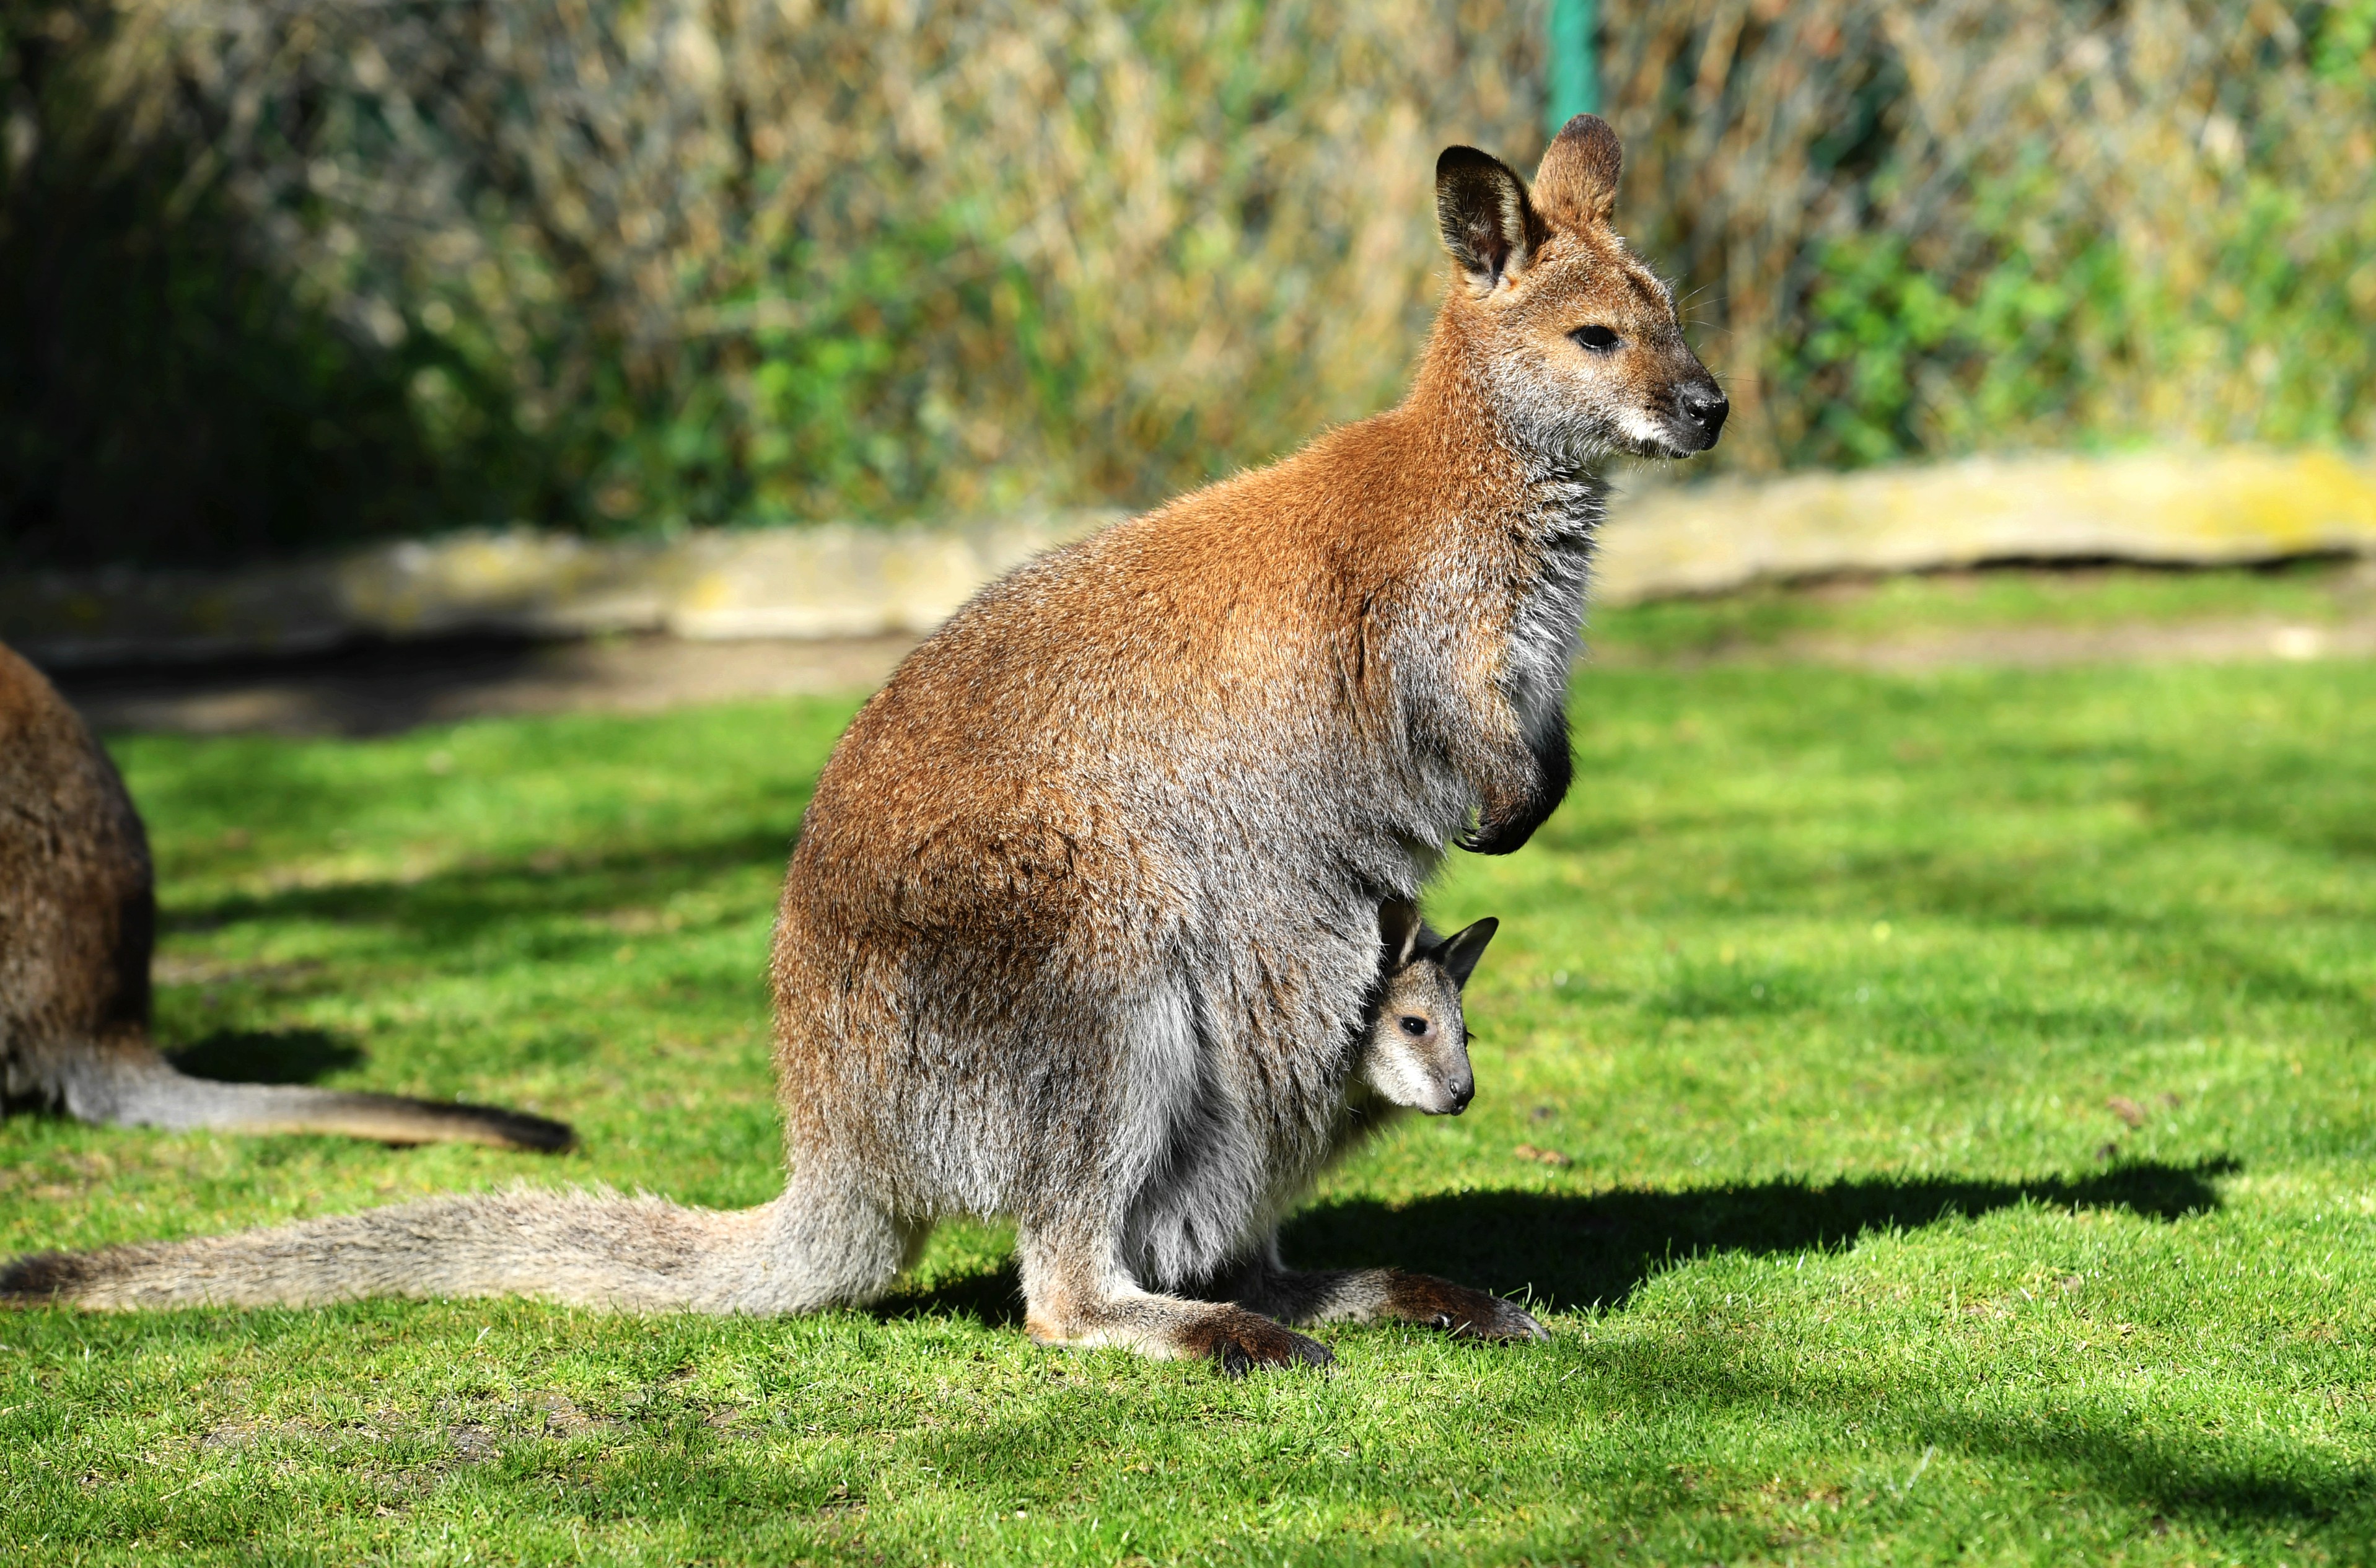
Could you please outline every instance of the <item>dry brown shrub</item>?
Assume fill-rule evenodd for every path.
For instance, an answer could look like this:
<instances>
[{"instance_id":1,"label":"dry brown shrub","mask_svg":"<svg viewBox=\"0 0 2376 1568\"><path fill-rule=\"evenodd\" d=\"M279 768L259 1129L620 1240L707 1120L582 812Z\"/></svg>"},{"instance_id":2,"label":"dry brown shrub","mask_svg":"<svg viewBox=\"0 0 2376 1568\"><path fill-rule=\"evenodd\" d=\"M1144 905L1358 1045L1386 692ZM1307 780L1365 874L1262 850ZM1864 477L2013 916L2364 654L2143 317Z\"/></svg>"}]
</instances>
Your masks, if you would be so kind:
<instances>
[{"instance_id":1,"label":"dry brown shrub","mask_svg":"<svg viewBox=\"0 0 2376 1568\"><path fill-rule=\"evenodd\" d=\"M1205 6L776 0L89 0L69 6L79 65L119 143L181 148L182 201L235 210L252 253L306 303L400 365L423 439L450 454L514 453L507 506L542 520L599 527L1005 508L1045 501L1142 500L1277 451L1393 397L1430 316L1438 259L1428 211L1435 150L1462 139L1529 164L1542 144L1542 5L1523 0L1313 0ZM1722 459L1757 469L2003 445L2136 440L2368 439L2376 412L2376 90L2358 20L2370 2L2002 0L1606 0L1604 81L1631 162L1623 213L1643 249L1675 272L1742 412Z\"/></svg>"}]
</instances>

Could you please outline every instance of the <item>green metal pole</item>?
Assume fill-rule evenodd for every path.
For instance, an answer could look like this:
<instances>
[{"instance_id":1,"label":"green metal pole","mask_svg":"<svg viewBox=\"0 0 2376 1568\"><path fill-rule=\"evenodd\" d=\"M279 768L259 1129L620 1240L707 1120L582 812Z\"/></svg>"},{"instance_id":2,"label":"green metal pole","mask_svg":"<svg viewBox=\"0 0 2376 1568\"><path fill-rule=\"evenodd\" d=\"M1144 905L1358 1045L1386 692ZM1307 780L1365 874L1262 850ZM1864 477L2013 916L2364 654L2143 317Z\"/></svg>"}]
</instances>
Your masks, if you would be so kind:
<instances>
[{"instance_id":1,"label":"green metal pole","mask_svg":"<svg viewBox=\"0 0 2376 1568\"><path fill-rule=\"evenodd\" d=\"M1554 136L1574 114L1598 112L1601 101L1598 55L1598 0L1550 0L1547 85L1547 132Z\"/></svg>"}]
</instances>

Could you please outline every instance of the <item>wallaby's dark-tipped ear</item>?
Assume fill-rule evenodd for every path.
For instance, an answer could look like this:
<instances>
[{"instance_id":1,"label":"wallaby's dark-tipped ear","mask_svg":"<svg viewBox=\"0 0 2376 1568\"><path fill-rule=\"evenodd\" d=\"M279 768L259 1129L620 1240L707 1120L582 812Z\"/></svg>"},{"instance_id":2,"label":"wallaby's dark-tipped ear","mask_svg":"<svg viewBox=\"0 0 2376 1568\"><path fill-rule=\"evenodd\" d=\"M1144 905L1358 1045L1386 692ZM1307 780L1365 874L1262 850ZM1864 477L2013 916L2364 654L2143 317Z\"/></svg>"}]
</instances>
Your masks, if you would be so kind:
<instances>
[{"instance_id":1,"label":"wallaby's dark-tipped ear","mask_svg":"<svg viewBox=\"0 0 2376 1568\"><path fill-rule=\"evenodd\" d=\"M1596 114L1579 114L1567 122L1546 151L1537 174L1533 198L1539 212L1549 221L1571 229L1608 225L1611 219L1622 171L1622 148L1614 131Z\"/></svg>"},{"instance_id":2,"label":"wallaby's dark-tipped ear","mask_svg":"<svg viewBox=\"0 0 2376 1568\"><path fill-rule=\"evenodd\" d=\"M1390 900L1381 905L1379 912L1381 941L1384 956L1384 968L1389 971L1401 968L1410 961L1418 942L1421 927L1420 912L1415 904L1399 900Z\"/></svg>"},{"instance_id":3,"label":"wallaby's dark-tipped ear","mask_svg":"<svg viewBox=\"0 0 2376 1568\"><path fill-rule=\"evenodd\" d=\"M1498 919L1488 917L1471 924L1446 940L1439 953L1439 960L1458 986L1464 987L1498 928Z\"/></svg>"},{"instance_id":4,"label":"wallaby's dark-tipped ear","mask_svg":"<svg viewBox=\"0 0 2376 1568\"><path fill-rule=\"evenodd\" d=\"M1455 146L1445 149L1439 158L1436 179L1439 223L1446 248L1481 294L1522 271L1547 232L1530 202L1523 180L1497 160L1473 148Z\"/></svg>"}]
</instances>

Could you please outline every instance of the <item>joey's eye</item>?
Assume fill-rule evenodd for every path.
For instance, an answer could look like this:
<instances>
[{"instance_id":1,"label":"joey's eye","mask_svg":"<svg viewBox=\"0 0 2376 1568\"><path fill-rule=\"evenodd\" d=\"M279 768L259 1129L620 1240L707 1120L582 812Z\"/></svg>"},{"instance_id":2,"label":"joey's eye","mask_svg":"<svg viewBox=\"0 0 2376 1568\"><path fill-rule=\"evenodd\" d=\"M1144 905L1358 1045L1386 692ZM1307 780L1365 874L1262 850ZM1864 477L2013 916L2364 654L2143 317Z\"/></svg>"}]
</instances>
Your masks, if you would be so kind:
<instances>
[{"instance_id":1,"label":"joey's eye","mask_svg":"<svg viewBox=\"0 0 2376 1568\"><path fill-rule=\"evenodd\" d=\"M1617 333L1605 326L1595 324L1577 328L1571 335L1583 348L1594 352L1606 352L1617 347L1620 340Z\"/></svg>"},{"instance_id":2,"label":"joey's eye","mask_svg":"<svg viewBox=\"0 0 2376 1568\"><path fill-rule=\"evenodd\" d=\"M1416 1016L1405 1015L1399 1018L1399 1027L1405 1034L1415 1037L1421 1036L1427 1032L1429 1026L1427 1020Z\"/></svg>"}]
</instances>

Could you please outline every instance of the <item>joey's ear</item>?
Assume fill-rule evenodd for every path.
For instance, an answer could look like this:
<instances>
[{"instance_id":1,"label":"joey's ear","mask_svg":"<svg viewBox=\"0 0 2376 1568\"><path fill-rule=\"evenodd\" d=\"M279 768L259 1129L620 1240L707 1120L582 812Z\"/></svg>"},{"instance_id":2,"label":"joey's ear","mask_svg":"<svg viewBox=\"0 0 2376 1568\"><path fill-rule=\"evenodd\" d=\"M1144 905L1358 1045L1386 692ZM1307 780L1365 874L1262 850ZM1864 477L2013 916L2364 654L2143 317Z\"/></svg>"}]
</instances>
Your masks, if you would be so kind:
<instances>
[{"instance_id":1,"label":"joey's ear","mask_svg":"<svg viewBox=\"0 0 2376 1568\"><path fill-rule=\"evenodd\" d=\"M1622 170L1622 148L1609 124L1593 114L1578 114L1566 124L1547 149L1538 171L1534 196L1538 208L1548 221L1571 229L1607 225L1610 222Z\"/></svg>"},{"instance_id":2,"label":"joey's ear","mask_svg":"<svg viewBox=\"0 0 2376 1568\"><path fill-rule=\"evenodd\" d=\"M1388 970L1399 969L1409 962L1418 941L1421 924L1420 911L1415 904L1399 900L1391 900L1380 906L1379 920L1382 945L1385 955L1384 966Z\"/></svg>"},{"instance_id":3,"label":"joey's ear","mask_svg":"<svg viewBox=\"0 0 2376 1568\"><path fill-rule=\"evenodd\" d=\"M1473 972L1486 947L1498 930L1498 919L1489 917L1468 926L1448 939L1440 951L1439 960L1458 986L1464 986Z\"/></svg>"},{"instance_id":4,"label":"joey's ear","mask_svg":"<svg viewBox=\"0 0 2376 1568\"><path fill-rule=\"evenodd\" d=\"M1439 158L1436 180L1439 223L1445 246L1480 294L1490 292L1502 281L1521 272L1548 232L1529 201L1523 180L1497 160L1472 148L1457 146L1445 149Z\"/></svg>"}]
</instances>

